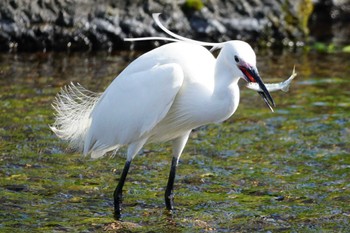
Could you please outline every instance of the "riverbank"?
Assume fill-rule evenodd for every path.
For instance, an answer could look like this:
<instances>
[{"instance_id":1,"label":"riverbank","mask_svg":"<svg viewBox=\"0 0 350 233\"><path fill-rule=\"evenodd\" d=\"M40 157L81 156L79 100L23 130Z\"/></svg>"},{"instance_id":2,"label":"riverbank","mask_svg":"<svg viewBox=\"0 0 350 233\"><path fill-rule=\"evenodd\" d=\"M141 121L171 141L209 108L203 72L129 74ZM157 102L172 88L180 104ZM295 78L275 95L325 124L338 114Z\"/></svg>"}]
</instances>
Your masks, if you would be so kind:
<instances>
[{"instance_id":1,"label":"riverbank","mask_svg":"<svg viewBox=\"0 0 350 233\"><path fill-rule=\"evenodd\" d=\"M46 1L38 0L29 1L13 0L6 0L0 2L0 51L71 51L112 50L130 49L130 43L126 43L122 40L127 37L158 36L164 35L154 24L151 14L155 12L161 12L163 22L167 28L183 36L194 39L215 42L220 42L235 39L245 40L255 45L266 47L281 48L288 46L301 46L312 40L326 42L349 43L350 30L347 26L350 1L314 1L308 0L286 1L281 2L277 1L260 0L252 2L240 1L211 1L189 0L176 2L160 0L116 2L109 0L92 1L78 0L73 1L67 0ZM138 43L132 48L141 49L146 49L156 46L156 43Z\"/></svg>"}]
</instances>

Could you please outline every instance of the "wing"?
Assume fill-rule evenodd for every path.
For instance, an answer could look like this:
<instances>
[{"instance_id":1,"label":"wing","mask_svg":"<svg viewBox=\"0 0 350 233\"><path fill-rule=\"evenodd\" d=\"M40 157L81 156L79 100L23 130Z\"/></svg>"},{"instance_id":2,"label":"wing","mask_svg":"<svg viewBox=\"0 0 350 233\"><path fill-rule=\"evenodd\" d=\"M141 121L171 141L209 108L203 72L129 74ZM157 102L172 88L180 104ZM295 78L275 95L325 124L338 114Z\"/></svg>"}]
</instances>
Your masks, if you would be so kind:
<instances>
[{"instance_id":1,"label":"wing","mask_svg":"<svg viewBox=\"0 0 350 233\"><path fill-rule=\"evenodd\" d=\"M106 90L99 101L96 105L91 114L91 124L86 136L84 148L84 154L91 153L96 157L102 156L106 152L127 144L137 141L143 138L165 117L182 85L184 77L183 71L181 67L174 63L169 64L158 65L140 72L130 73L126 70L117 78L116 78Z\"/></svg>"}]
</instances>

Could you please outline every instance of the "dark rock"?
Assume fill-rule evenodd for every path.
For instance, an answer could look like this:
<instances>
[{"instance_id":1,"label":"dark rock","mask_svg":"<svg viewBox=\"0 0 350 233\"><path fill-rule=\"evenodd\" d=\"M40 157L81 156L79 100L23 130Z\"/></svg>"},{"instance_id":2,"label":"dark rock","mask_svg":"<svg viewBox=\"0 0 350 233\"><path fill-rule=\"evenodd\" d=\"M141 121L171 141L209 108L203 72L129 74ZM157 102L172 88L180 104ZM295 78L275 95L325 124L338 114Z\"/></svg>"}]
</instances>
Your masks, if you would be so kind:
<instances>
[{"instance_id":1,"label":"dark rock","mask_svg":"<svg viewBox=\"0 0 350 233\"><path fill-rule=\"evenodd\" d=\"M0 5L0 50L4 51L13 50L25 51L48 50L92 50L105 49L109 50L130 48L130 44L123 41L124 37L165 36L163 32L155 26L151 14L157 12L162 12L162 21L167 28L183 36L199 40L218 42L235 39L242 39L258 45L284 46L299 41L306 41L308 34L307 22L312 9L311 0L282 1L264 0L219 0L203 1L204 5L199 0L197 5L188 5L185 0L179 2L160 0L115 1L111 0L88 1L82 0L33 0L29 1L17 0L1 0ZM349 20L349 1L343 0L344 4L340 4L341 1L316 1L315 9L317 14L312 16L312 22L320 22L323 14L322 4L326 6L326 12L338 26L332 25L329 35L334 36L335 29L339 29L344 21ZM162 42L135 43L135 46L153 46Z\"/></svg>"},{"instance_id":2,"label":"dark rock","mask_svg":"<svg viewBox=\"0 0 350 233\"><path fill-rule=\"evenodd\" d=\"M329 43L341 44L345 45L350 43L350 29L349 25L350 19L350 0L317 0L314 4L314 11L311 17L309 26L310 28L311 34L316 41L319 41Z\"/></svg>"},{"instance_id":3,"label":"dark rock","mask_svg":"<svg viewBox=\"0 0 350 233\"><path fill-rule=\"evenodd\" d=\"M25 185L19 184L21 185L14 184L10 184L12 185L5 185L4 188L6 188L8 190L17 192L28 191L28 187Z\"/></svg>"}]
</instances>

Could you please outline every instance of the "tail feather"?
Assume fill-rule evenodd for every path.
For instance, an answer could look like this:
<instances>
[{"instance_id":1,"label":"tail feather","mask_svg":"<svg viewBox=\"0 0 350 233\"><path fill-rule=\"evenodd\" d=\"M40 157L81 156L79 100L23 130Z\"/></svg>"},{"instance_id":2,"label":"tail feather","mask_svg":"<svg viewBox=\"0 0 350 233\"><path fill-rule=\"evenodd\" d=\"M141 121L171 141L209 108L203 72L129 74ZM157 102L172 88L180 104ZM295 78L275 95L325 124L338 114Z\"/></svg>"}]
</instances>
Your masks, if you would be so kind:
<instances>
[{"instance_id":1,"label":"tail feather","mask_svg":"<svg viewBox=\"0 0 350 233\"><path fill-rule=\"evenodd\" d=\"M56 111L54 124L50 127L53 132L60 138L65 140L69 142L72 147L81 151L83 150L84 146L84 142L87 131L90 126L91 122L90 115L95 105L101 97L102 93L95 93L88 90L83 87L79 84L76 85L72 83L61 89L61 92L57 96L52 106Z\"/></svg>"}]
</instances>

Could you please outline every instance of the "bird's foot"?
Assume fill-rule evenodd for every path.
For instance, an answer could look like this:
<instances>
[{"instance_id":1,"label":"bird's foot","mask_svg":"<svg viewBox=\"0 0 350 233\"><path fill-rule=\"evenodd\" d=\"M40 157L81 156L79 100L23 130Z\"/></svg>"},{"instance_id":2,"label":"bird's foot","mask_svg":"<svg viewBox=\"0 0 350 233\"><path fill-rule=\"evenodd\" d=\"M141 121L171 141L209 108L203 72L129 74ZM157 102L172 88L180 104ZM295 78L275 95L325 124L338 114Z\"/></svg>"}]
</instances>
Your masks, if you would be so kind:
<instances>
[{"instance_id":1,"label":"bird's foot","mask_svg":"<svg viewBox=\"0 0 350 233\"><path fill-rule=\"evenodd\" d=\"M165 202L167 210L171 211L174 210L174 194L171 193L170 195L166 195L165 198Z\"/></svg>"},{"instance_id":2,"label":"bird's foot","mask_svg":"<svg viewBox=\"0 0 350 233\"><path fill-rule=\"evenodd\" d=\"M115 195L114 206L114 218L115 220L119 220L120 222L121 218L122 204L122 196L119 192L119 194Z\"/></svg>"},{"instance_id":3,"label":"bird's foot","mask_svg":"<svg viewBox=\"0 0 350 233\"><path fill-rule=\"evenodd\" d=\"M120 221L121 219L121 206L119 205L117 206L115 206L114 213L114 219Z\"/></svg>"}]
</instances>

